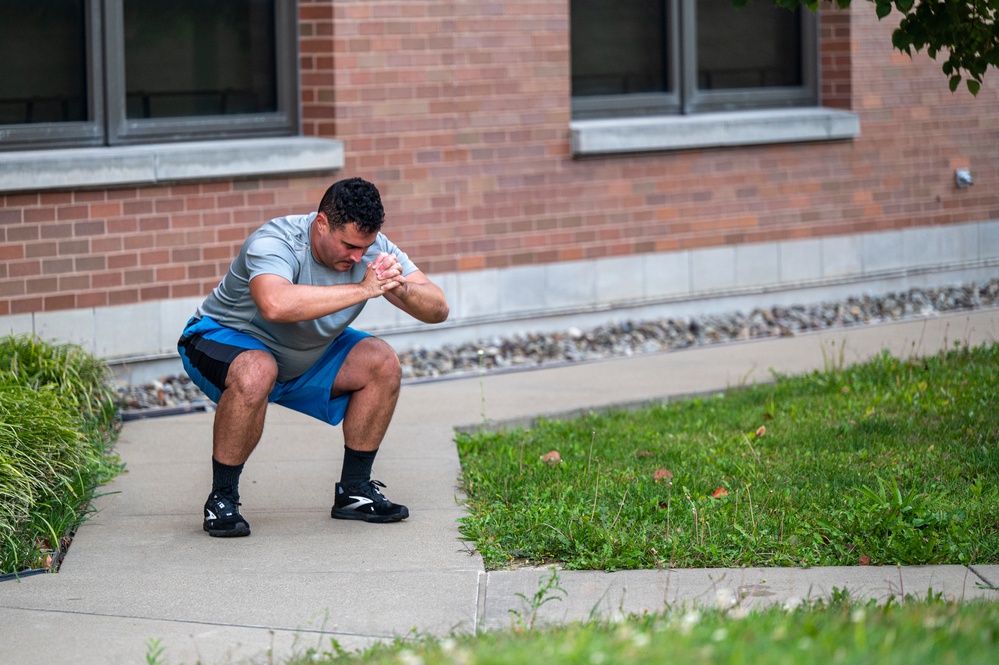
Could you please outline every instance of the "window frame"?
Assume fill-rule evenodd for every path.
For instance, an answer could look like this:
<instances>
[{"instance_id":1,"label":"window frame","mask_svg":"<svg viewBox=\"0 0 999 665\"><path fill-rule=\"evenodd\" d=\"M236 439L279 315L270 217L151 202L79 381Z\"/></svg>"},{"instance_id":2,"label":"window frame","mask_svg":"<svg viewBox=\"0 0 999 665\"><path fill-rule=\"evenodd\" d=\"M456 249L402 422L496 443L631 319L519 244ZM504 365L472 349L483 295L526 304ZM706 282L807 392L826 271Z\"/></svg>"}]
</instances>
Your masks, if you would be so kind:
<instances>
[{"instance_id":1,"label":"window frame","mask_svg":"<svg viewBox=\"0 0 999 665\"><path fill-rule=\"evenodd\" d=\"M732 110L813 106L818 104L817 85L817 62L818 42L817 15L804 8L799 9L801 28L801 55L802 85L791 87L774 87L754 89L702 90L697 89L697 4L696 0L682 0L685 7L683 17L685 38L683 48L684 84L683 103L683 114Z\"/></svg>"},{"instance_id":2,"label":"window frame","mask_svg":"<svg viewBox=\"0 0 999 665\"><path fill-rule=\"evenodd\" d=\"M103 63L99 56L103 39L101 15L101 0L84 0L84 32L87 80L86 87L86 106L89 120L79 121L40 123L17 125L0 125L0 147L5 150L30 149L43 149L61 147L79 147L104 145L104 128Z\"/></svg>"},{"instance_id":3,"label":"window frame","mask_svg":"<svg viewBox=\"0 0 999 665\"><path fill-rule=\"evenodd\" d=\"M571 97L572 118L625 117L679 113L681 106L681 16L679 0L664 0L667 20L667 63L666 76L669 92L608 95Z\"/></svg>"},{"instance_id":4,"label":"window frame","mask_svg":"<svg viewBox=\"0 0 999 665\"><path fill-rule=\"evenodd\" d=\"M697 0L665 0L668 19L667 42L669 92L578 97L571 97L572 119L577 120L665 115L688 115L711 112L818 106L818 15L801 9L802 35L801 62L802 86L728 90L709 90L701 91L697 89Z\"/></svg>"},{"instance_id":5,"label":"window frame","mask_svg":"<svg viewBox=\"0 0 999 665\"><path fill-rule=\"evenodd\" d=\"M225 140L241 138L295 136L300 133L300 114L298 58L298 0L275 0L275 63L277 110L269 113L146 119L130 119L126 118L123 0L84 0L84 19L87 83L88 121L10 125L0 125L0 151L92 147L204 140Z\"/></svg>"},{"instance_id":6,"label":"window frame","mask_svg":"<svg viewBox=\"0 0 999 665\"><path fill-rule=\"evenodd\" d=\"M105 25L109 27L106 43L107 59L107 145L121 145L207 139L247 138L254 136L271 136L298 134L297 23L297 2L275 0L275 67L277 102L277 110L269 113L139 119L129 119L126 114L126 102L123 0L107 0Z\"/></svg>"}]
</instances>

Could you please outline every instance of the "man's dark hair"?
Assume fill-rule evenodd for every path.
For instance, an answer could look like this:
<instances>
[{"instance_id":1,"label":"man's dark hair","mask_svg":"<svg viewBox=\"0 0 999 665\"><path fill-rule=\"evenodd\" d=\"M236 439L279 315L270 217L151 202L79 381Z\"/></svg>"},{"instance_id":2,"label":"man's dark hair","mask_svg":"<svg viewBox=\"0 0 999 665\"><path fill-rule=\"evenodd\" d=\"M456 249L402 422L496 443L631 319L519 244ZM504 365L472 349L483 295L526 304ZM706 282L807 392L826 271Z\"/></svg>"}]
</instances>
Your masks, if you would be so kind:
<instances>
[{"instance_id":1,"label":"man's dark hair","mask_svg":"<svg viewBox=\"0 0 999 665\"><path fill-rule=\"evenodd\" d=\"M374 233L380 230L384 220L384 210L378 190L373 184L356 177L336 182L328 188L321 201L318 211L324 214L333 228L342 229L349 223L354 223L362 233Z\"/></svg>"}]
</instances>

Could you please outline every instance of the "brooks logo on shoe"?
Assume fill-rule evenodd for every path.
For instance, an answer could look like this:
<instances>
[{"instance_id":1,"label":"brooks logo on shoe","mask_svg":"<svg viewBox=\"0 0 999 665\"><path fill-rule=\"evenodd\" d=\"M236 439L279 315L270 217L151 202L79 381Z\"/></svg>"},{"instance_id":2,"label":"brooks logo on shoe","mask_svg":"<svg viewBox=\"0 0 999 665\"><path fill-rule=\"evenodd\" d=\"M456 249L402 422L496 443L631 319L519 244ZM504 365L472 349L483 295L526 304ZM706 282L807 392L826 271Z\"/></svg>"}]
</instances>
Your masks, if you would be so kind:
<instances>
[{"instance_id":1,"label":"brooks logo on shoe","mask_svg":"<svg viewBox=\"0 0 999 665\"><path fill-rule=\"evenodd\" d=\"M353 502L340 506L344 509L349 510L357 510L367 505L375 503L374 501L368 498L360 496L351 495L348 498L354 501Z\"/></svg>"}]
</instances>

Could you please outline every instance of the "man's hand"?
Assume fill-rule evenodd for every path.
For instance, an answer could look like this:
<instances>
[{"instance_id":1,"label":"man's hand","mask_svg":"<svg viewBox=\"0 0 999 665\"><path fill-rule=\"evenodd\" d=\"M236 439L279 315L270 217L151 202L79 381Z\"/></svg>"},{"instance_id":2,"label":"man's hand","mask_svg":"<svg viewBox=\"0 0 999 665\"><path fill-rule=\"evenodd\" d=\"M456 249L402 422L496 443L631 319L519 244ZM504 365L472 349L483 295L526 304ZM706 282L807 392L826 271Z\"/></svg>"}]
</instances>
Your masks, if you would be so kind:
<instances>
[{"instance_id":1,"label":"man's hand","mask_svg":"<svg viewBox=\"0 0 999 665\"><path fill-rule=\"evenodd\" d=\"M396 256L382 251L369 265L364 279L366 283L373 279L377 285L380 293L406 286L406 278L402 274L402 267Z\"/></svg>"}]
</instances>

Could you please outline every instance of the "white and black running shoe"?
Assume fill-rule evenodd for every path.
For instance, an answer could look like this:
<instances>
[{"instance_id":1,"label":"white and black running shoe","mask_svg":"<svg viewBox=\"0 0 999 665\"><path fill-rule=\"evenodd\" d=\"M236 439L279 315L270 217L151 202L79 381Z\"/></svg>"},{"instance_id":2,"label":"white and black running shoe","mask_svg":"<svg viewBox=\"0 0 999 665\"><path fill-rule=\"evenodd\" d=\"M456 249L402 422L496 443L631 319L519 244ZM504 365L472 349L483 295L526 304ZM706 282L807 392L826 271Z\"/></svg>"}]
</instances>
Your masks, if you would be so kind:
<instances>
[{"instance_id":1,"label":"white and black running shoe","mask_svg":"<svg viewBox=\"0 0 999 665\"><path fill-rule=\"evenodd\" d=\"M347 489L337 483L335 501L331 511L331 517L338 519L360 520L376 523L383 523L400 521L405 519L410 515L407 506L392 503L381 492L379 488L385 488L384 484L376 480L371 480L358 486Z\"/></svg>"},{"instance_id":2,"label":"white and black running shoe","mask_svg":"<svg viewBox=\"0 0 999 665\"><path fill-rule=\"evenodd\" d=\"M204 510L205 516L203 528L212 537L238 537L250 535L250 527L238 510L239 502L234 500L230 497L218 492L212 492L205 504Z\"/></svg>"}]
</instances>

